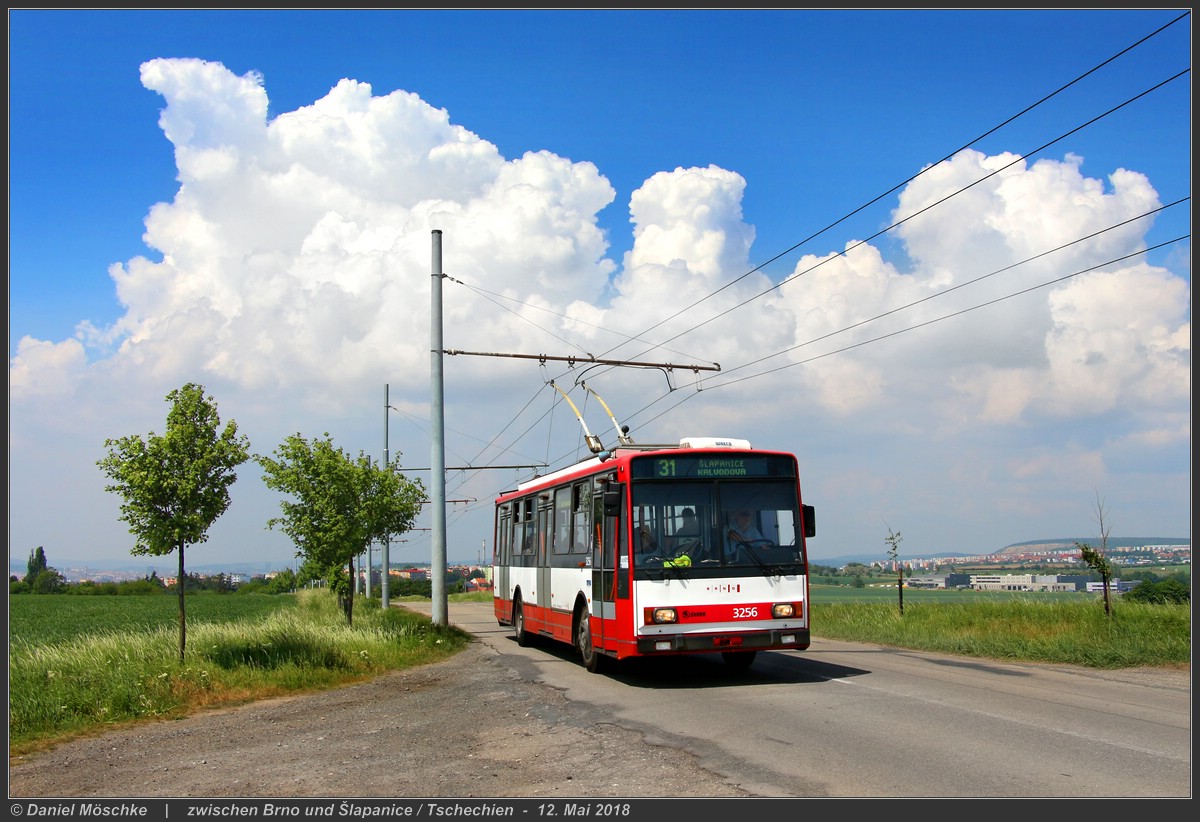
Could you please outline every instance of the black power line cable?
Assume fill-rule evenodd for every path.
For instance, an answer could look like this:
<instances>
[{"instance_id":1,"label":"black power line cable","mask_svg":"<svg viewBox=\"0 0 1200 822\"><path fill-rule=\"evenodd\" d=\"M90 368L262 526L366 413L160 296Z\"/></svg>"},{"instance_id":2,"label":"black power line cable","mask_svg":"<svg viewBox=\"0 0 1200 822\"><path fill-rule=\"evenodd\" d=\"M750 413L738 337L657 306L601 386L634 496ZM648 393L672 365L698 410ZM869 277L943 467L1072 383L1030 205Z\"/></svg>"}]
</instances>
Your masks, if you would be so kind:
<instances>
[{"instance_id":1,"label":"black power line cable","mask_svg":"<svg viewBox=\"0 0 1200 822\"><path fill-rule=\"evenodd\" d=\"M813 234L774 256L765 262L746 272L715 291L679 310L665 319L648 328L644 331L631 337L626 335L626 340L613 348L608 349L605 353L609 353L622 345L634 340L641 341L642 337L663 323L675 318L679 316L701 304L717 294L765 267L767 265L785 256L825 233L866 208L874 204L903 187L938 165L952 159L955 155L985 138L993 134L1002 128L1046 102L1100 69L1116 60L1138 46L1146 42L1155 36L1191 14L1189 10L1171 21L1108 58L1059 88L1017 113L1008 118L996 126L990 129L961 147L951 152L936 163L925 168L920 172L895 185L889 189L861 206L857 208ZM831 256L817 265L820 265L838 256L844 256L845 253L860 245L864 244L877 237L929 210L938 205L942 204L951 198L964 191L988 179L1008 167L1040 152L1071 135L1145 96L1167 84L1189 73L1190 69L1186 69L1181 71L1169 78L1155 85L1135 96L1065 133L1051 141L1028 153L1002 168L998 169L966 186L927 206L897 222L861 241L850 248ZM687 333L702 327L709 322L734 310L741 307L754 300L774 290L791 281L796 279L816 267L816 265L806 271L796 273L751 298L720 313L691 328L657 344L643 352L643 354L664 347L668 343ZM825 337L860 326L877 318L873 318L870 320L865 320L840 331L833 332ZM796 346L771 355L754 362L761 362L792 350L800 346ZM661 397L635 413L632 419L663 398ZM768 373L778 369L742 378L734 382L738 382ZM992 304L1000 300L994 300L966 310L972 310ZM1033 287L1038 288L1067 278L1066 277ZM895 332L884 336L875 339L885 339L896 334L901 332ZM499 438L500 433L490 441L489 446L495 443ZM668 409L650 420L657 419L672 409ZM731 384L732 382L725 382L712 387L715 388ZM480 290L459 281L454 280L467 287L479 291ZM855 346L849 346L841 350L846 350L866 343L860 343ZM679 402L685 401L695 395L690 394ZM755 363L747 363L737 368L747 367ZM528 403L523 410L515 416L520 416L528 407ZM516 417L504 429L506 430L515 421ZM928 322L917 326L912 327L917 328L929 324ZM1008 296L1011 297L1024 292L1017 292ZM945 319L956 314L952 314L938 319ZM970 283L964 283L954 288L961 287ZM1088 238L1082 238L1072 242L1078 242ZM542 415L538 420L544 419L546 415ZM677 403L670 408L674 408L681 403ZM792 365L801 363L794 363L784 367L789 367ZM984 276L991 276L999 271ZM1075 274L1066 276L1068 277L1075 276ZM935 322L940 320L934 320L929 322ZM533 426L525 432L531 430ZM1002 268L1000 271L1007 270ZM1155 246L1156 249L1161 246ZM999 298L1006 299L1009 297ZM894 312L886 312L890 314ZM886 314L880 316L886 316Z\"/></svg>"},{"instance_id":2,"label":"black power line cable","mask_svg":"<svg viewBox=\"0 0 1200 822\"><path fill-rule=\"evenodd\" d=\"M1040 153L1047 148L1108 116L1163 86L1189 73L1191 69L1185 69L1118 105L1029 152L1018 156L1010 162L995 169L965 186L929 204L869 236L811 266L803 271L795 273L753 296L667 339L664 343L673 341L774 291L834 259L841 257L900 226L918 216L927 212L993 177L1012 166ZM643 356L655 350L659 346L654 346L635 356Z\"/></svg>"},{"instance_id":3,"label":"black power line cable","mask_svg":"<svg viewBox=\"0 0 1200 822\"><path fill-rule=\"evenodd\" d=\"M949 154L823 228L705 296L637 334L631 336L622 334L624 341L603 352L603 356L632 341L643 341L643 337L654 329L692 309L773 262L782 258L889 195L1023 116L1154 37L1190 15L1189 10L1094 66ZM1133 97L1035 149L1020 156L1004 167L994 170L989 174L875 233L804 271L795 273L757 294L665 340L659 342L635 356L643 356L732 312L777 289L837 257L842 256L999 173L1009 167L1041 152L1058 142L1108 116L1163 86L1190 72L1186 69Z\"/></svg>"},{"instance_id":4,"label":"black power line cable","mask_svg":"<svg viewBox=\"0 0 1200 822\"><path fill-rule=\"evenodd\" d=\"M811 235L736 278L720 288L676 312L631 338L639 339L654 328L696 307L722 291L794 251L855 215L912 182L919 177L952 158L960 152L972 146L1023 116L1105 66L1111 63L1181 20L1190 15L1190 10L1123 49L1024 109L960 147L954 150L935 163L931 164L916 174L899 183ZM1026 156L1031 156L1092 123L1189 71L1185 70L1176 75L1086 123L1035 150ZM865 242L901 224L897 223L862 241ZM776 288L799 275L794 275L776 285ZM669 342L682 335L677 335L664 342ZM603 353L611 353L616 347ZM743 303L733 308L742 307ZM722 316L726 311L715 316Z\"/></svg>"},{"instance_id":5,"label":"black power line cable","mask_svg":"<svg viewBox=\"0 0 1200 822\"><path fill-rule=\"evenodd\" d=\"M1190 234L1185 234L1170 240L1082 269L1063 276L1059 277L962 309L869 339L861 341L799 361L793 362L740 378L716 384L705 390L715 390L748 380L764 376L793 367L809 363L820 359L887 339L989 306L1072 278L1122 261L1146 254L1150 251L1163 247L1190 237ZM695 397L696 393L691 393L664 411L647 421L650 422L662 416L677 407L684 402ZM838 331L793 347L787 350L789 351L829 337L842 332ZM930 299L926 298L878 316L882 317L912 306ZM652 406L653 402L634 413L633 417ZM990 274L972 281L977 282ZM872 320L868 320L856 325L861 325ZM749 363L741 367L745 367L755 363ZM768 357L754 362L761 362ZM937 296L948 292L940 292Z\"/></svg>"},{"instance_id":6,"label":"black power line cable","mask_svg":"<svg viewBox=\"0 0 1200 822\"><path fill-rule=\"evenodd\" d=\"M1133 217L1121 222L1003 267L963 282L917 300L807 341L732 368L727 368L722 372L723 376L803 347L854 329L923 303L946 295L957 290L980 282L996 275L1044 257L1146 218L1172 207L1189 201L1191 197L1185 197L1171 203Z\"/></svg>"}]
</instances>

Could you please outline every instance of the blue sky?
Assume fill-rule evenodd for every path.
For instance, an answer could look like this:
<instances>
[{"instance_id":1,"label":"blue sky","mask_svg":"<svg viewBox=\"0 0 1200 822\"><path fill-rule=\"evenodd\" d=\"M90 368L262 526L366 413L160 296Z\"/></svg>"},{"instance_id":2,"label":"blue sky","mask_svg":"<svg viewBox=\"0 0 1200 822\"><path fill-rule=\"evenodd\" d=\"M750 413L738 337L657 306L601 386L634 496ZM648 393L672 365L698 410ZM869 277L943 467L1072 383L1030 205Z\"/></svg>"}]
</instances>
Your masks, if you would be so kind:
<instances>
[{"instance_id":1,"label":"blue sky","mask_svg":"<svg viewBox=\"0 0 1200 822\"><path fill-rule=\"evenodd\" d=\"M445 346L465 350L634 357L654 342L648 360L719 362L742 378L790 362L791 367L723 387L624 371L586 377L643 442L720 434L797 452L821 526L813 557L885 551L889 525L905 534L901 555L992 551L1012 542L1093 534L1096 496L1104 499L1116 535L1180 537L1190 534L1190 205L1187 201L1092 243L964 287L964 283L1191 195L1191 15L1102 66L1188 10L512 11L212 11L10 10L10 554L20 557L42 544L50 559L126 557L130 540L95 465L105 438L162 429L170 389L199 381L265 454L290 433L330 434L349 451L381 452L384 384L396 406L387 435L411 466L428 466L429 230L444 231L446 273L469 284L446 291ZM570 385L578 374L495 360L447 359L448 463L569 462L578 455L580 426L546 382ZM263 527L279 506L248 468L199 558L293 561L286 538ZM450 478L449 493L479 501L451 511L450 558L473 559L490 543L488 499L522 477L485 471ZM428 558L428 538L415 531L400 557ZM995 132L990 131L1090 70L1097 70ZM900 218L953 193L948 202L880 234ZM901 186L970 143L970 152ZM967 310L892 338L884 335Z\"/></svg>"}]
</instances>

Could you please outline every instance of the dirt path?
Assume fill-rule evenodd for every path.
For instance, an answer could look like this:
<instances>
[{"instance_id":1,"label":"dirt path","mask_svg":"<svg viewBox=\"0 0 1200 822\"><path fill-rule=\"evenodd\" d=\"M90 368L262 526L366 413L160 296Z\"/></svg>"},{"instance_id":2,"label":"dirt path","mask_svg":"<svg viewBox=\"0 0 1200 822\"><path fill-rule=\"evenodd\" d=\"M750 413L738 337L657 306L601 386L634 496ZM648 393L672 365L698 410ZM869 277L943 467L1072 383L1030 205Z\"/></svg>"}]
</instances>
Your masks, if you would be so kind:
<instances>
[{"instance_id":1,"label":"dirt path","mask_svg":"<svg viewBox=\"0 0 1200 822\"><path fill-rule=\"evenodd\" d=\"M170 721L155 722L67 743L50 751L10 761L10 797L454 797L728 797L749 795L699 767L687 753L645 745L637 733L581 719L555 689L524 681L495 663L492 652L476 641L468 649L445 662L384 676L371 682L315 694L271 700Z\"/></svg>"}]
</instances>

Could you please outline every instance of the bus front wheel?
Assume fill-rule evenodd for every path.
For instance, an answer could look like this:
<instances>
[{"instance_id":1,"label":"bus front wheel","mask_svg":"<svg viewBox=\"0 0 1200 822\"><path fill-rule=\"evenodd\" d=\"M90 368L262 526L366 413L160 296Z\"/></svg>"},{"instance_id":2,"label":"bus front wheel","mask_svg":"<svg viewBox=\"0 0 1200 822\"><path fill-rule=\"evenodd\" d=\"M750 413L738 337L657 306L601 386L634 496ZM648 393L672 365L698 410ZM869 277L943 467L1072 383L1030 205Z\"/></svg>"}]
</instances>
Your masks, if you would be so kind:
<instances>
[{"instance_id":1,"label":"bus front wheel","mask_svg":"<svg viewBox=\"0 0 1200 822\"><path fill-rule=\"evenodd\" d=\"M581 609L577 616L577 622L576 643L586 670L595 674L601 670L604 657L594 646L590 627L590 617L586 610Z\"/></svg>"}]
</instances>

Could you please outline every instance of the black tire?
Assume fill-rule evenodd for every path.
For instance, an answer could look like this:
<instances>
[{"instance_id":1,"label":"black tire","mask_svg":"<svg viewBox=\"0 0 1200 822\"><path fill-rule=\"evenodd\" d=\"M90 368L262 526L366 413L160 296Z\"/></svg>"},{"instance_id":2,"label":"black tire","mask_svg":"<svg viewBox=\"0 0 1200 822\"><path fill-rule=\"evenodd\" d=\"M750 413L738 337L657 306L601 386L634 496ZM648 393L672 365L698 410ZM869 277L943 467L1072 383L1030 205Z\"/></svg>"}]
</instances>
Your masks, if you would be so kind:
<instances>
[{"instance_id":1,"label":"black tire","mask_svg":"<svg viewBox=\"0 0 1200 822\"><path fill-rule=\"evenodd\" d=\"M514 603L513 609L512 622L515 637L518 645L524 647L528 646L531 641L529 635L525 629L525 622L522 604L519 600Z\"/></svg>"},{"instance_id":2,"label":"black tire","mask_svg":"<svg viewBox=\"0 0 1200 822\"><path fill-rule=\"evenodd\" d=\"M582 662L586 670L592 673L599 673L604 665L604 655L594 647L590 628L590 617L585 609L578 609L577 614L576 645L580 653Z\"/></svg>"},{"instance_id":3,"label":"black tire","mask_svg":"<svg viewBox=\"0 0 1200 822\"><path fill-rule=\"evenodd\" d=\"M756 651L744 651L736 652L732 651L722 652L723 660L727 666L734 670L743 671L749 669L756 657Z\"/></svg>"}]
</instances>

